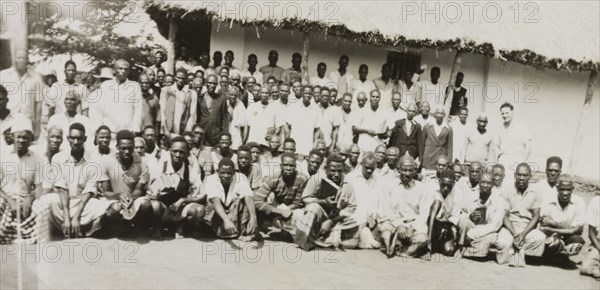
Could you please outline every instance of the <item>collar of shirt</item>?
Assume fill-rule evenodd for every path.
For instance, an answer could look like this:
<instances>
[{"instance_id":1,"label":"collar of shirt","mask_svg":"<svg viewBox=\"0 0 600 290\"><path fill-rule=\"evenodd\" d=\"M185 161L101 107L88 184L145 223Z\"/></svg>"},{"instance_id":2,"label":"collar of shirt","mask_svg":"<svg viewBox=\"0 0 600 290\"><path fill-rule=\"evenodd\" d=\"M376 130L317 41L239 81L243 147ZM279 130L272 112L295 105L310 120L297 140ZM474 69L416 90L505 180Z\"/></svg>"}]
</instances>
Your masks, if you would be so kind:
<instances>
[{"instance_id":1,"label":"collar of shirt","mask_svg":"<svg viewBox=\"0 0 600 290\"><path fill-rule=\"evenodd\" d=\"M177 174L180 178L184 178L185 164L181 166L181 167L176 173L174 169L171 161L165 161L167 165L165 172L165 174L170 174L168 175Z\"/></svg>"}]
</instances>

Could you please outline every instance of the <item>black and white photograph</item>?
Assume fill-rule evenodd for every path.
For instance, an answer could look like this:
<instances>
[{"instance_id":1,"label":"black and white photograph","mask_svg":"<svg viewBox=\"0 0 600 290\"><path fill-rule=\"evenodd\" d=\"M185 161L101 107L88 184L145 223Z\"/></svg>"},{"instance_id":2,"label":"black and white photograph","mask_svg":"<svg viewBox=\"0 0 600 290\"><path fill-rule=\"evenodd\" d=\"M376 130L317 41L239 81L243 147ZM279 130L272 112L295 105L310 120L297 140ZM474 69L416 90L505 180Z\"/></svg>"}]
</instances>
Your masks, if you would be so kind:
<instances>
[{"instance_id":1,"label":"black and white photograph","mask_svg":"<svg viewBox=\"0 0 600 290\"><path fill-rule=\"evenodd\" d=\"M600 0L555 1L320 0L1 0L0 11L0 289L600 289Z\"/></svg>"}]
</instances>

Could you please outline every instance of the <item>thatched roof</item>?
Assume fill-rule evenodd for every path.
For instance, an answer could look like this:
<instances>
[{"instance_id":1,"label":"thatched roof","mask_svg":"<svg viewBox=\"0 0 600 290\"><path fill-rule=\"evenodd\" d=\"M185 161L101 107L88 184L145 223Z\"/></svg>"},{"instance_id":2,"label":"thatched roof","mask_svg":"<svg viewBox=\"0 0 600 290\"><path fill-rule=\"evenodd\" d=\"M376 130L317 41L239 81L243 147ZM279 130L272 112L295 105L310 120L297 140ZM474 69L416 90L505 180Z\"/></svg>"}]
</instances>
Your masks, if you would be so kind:
<instances>
[{"instance_id":1,"label":"thatched roof","mask_svg":"<svg viewBox=\"0 0 600 290\"><path fill-rule=\"evenodd\" d=\"M309 1L281 2L279 6L269 7L275 2L249 1L203 1L145 0L147 10L162 27L169 24L157 20L156 14L173 16L185 20L212 17L228 24L238 23L244 26L270 27L319 33L341 37L354 41L380 46L403 48L455 49L521 63L528 65L573 70L590 70L600 68L600 1L561 1L519 2L483 2L476 6L465 2L444 2L430 1L416 2L386 1ZM439 4L438 21L435 14L420 14L425 9L434 9Z\"/></svg>"}]
</instances>

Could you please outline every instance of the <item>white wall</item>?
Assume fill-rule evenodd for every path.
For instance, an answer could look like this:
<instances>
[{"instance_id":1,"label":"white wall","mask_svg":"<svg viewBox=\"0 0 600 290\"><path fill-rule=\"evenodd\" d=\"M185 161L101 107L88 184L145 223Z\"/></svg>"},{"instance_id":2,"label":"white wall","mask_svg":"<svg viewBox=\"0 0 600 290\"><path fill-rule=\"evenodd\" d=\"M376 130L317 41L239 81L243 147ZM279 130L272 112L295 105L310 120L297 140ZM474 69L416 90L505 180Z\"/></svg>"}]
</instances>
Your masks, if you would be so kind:
<instances>
[{"instance_id":1,"label":"white wall","mask_svg":"<svg viewBox=\"0 0 600 290\"><path fill-rule=\"evenodd\" d=\"M546 157L557 155L564 159L564 169L567 170L574 138L585 96L589 74L585 72L576 72L558 71L550 69L538 69L520 64L488 58L480 55L464 54L460 70L465 74L465 87L469 88L470 118L471 122L482 111L486 111L490 117L488 128L493 131L501 125L499 106L507 100L516 106L516 119L526 124L533 135L533 147L530 161L536 164L538 170L544 170ZM211 54L216 50L233 50L236 56L234 65L245 69L247 55L254 52L258 57L259 67L267 64L268 50L275 49L279 52L279 65L285 69L291 67L291 53L302 51L302 33L284 30L262 29L258 31L254 28L244 28L214 23L211 38ZM323 61L328 65L328 72L337 69L337 63L340 55L346 54L350 57L349 71L356 75L360 64L364 63L369 66L369 79L380 77L380 68L386 59L387 51L382 48L356 43L346 40L320 34L311 34L310 42L309 75L315 75L317 63ZM592 105L586 117L584 136L580 149L576 168L570 172L583 177L600 180L600 140L599 136L600 122L600 88L596 87ZM422 63L427 63L429 67L439 66L441 70L441 82L448 82L456 51L444 50L422 49ZM423 81L430 78L427 71L422 77Z\"/></svg>"}]
</instances>

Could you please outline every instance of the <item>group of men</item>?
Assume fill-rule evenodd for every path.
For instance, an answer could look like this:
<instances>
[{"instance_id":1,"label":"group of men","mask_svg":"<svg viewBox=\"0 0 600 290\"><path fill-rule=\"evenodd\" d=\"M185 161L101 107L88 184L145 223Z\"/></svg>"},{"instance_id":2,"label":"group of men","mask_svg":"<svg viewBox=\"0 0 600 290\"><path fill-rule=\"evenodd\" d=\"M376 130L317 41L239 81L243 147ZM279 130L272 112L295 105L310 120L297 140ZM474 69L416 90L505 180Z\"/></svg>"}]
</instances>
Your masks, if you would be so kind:
<instances>
[{"instance_id":1,"label":"group of men","mask_svg":"<svg viewBox=\"0 0 600 290\"><path fill-rule=\"evenodd\" d=\"M103 78L97 90L91 92L75 80L77 68L73 61L65 63L65 80L45 87L44 80L27 67L26 55L18 51L15 66L0 73L0 129L2 133L2 157L0 199L0 243L10 243L18 239L37 243L48 239L89 236L100 230L118 235L131 227L150 229L155 239L173 231L177 235L203 236L206 224L219 238L237 238L248 241L278 233L307 251L316 247L351 248L378 248L391 258L396 255L416 257L436 252L446 255L487 256L494 252L498 263L524 266L524 256L558 255L564 257L580 253L585 243L581 236L584 225L589 224L591 245L581 272L598 277L598 217L599 197L594 198L587 209L581 199L573 195L573 179L561 175L562 159L551 156L546 165L547 180L530 184L532 171L528 164L532 137L525 126L513 121L514 106L508 102L499 107L504 123L494 135L487 128L487 115L479 115L474 126L470 125L462 73L451 89L438 84L440 68L432 67L429 81L418 80L427 66L404 73L400 81L391 80L391 64L383 64L380 78L367 81L368 67L361 64L356 80L348 70L349 57L341 56L338 69L326 76L326 63L319 63L315 77L303 78L301 54L293 54L291 69L277 67L278 52L269 52L269 64L257 70L257 55L248 55L248 67L244 70L233 67L234 52L226 51L223 65L216 53L212 67L205 53L193 64L183 58L177 62L174 75L165 74L162 52L156 53L154 65L144 70L137 81L129 80L130 64L121 58L115 62L112 78ZM35 87L37 82L42 99L23 91L25 87Z\"/></svg>"}]
</instances>

